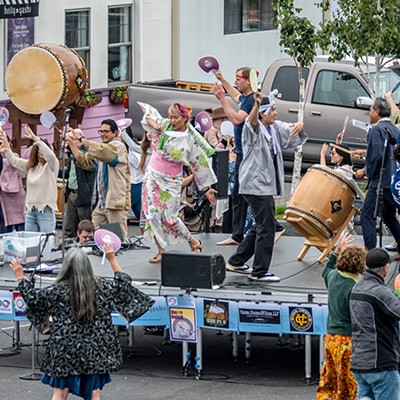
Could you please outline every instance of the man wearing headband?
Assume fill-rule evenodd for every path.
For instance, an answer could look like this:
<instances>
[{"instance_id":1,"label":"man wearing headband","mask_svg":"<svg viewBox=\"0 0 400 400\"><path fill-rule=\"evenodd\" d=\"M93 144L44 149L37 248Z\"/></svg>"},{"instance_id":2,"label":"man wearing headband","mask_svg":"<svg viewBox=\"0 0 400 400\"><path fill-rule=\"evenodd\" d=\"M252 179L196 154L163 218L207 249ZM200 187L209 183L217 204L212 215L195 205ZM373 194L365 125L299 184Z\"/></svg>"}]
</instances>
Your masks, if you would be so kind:
<instances>
[{"instance_id":1,"label":"man wearing headband","mask_svg":"<svg viewBox=\"0 0 400 400\"><path fill-rule=\"evenodd\" d=\"M243 158L242 139L242 134L245 120L251 111L254 103L253 92L250 85L250 81L249 77L250 71L250 67L244 67L237 69L234 83L236 88L231 85L223 76L219 70L213 70L213 72L222 85L218 84L212 84L211 90L220 102L227 117L234 124L234 136L236 151L236 160L234 178L234 184L232 196L233 210L232 233L232 237L216 244L221 245L236 245L243 241L247 210L247 204L243 197L239 191L239 169ZM225 94L225 89L237 106L236 110L232 108Z\"/></svg>"},{"instance_id":2,"label":"man wearing headband","mask_svg":"<svg viewBox=\"0 0 400 400\"><path fill-rule=\"evenodd\" d=\"M358 384L358 398L369 398L377 400L399 399L400 391L400 379L398 369L400 348L398 322L400 318L400 300L386 284L384 278L388 275L390 258L387 252L381 248L374 248L367 253L366 262L367 270L352 290L350 297L350 306L352 326L352 356L351 367Z\"/></svg>"},{"instance_id":3,"label":"man wearing headband","mask_svg":"<svg viewBox=\"0 0 400 400\"><path fill-rule=\"evenodd\" d=\"M240 167L239 176L239 191L253 211L255 222L238 247L236 252L228 261L226 266L228 271L240 273L249 275L249 280L264 282L276 282L281 279L269 271L273 251L275 231L275 207L274 196L283 195L284 183L284 169L282 149L293 148L307 141L307 136L303 131L303 123L288 124L276 120L277 113L273 93L268 97L264 97L258 92L254 94L255 103L245 123L242 140L243 150L243 160ZM246 266L246 262L254 255L253 266Z\"/></svg>"}]
</instances>

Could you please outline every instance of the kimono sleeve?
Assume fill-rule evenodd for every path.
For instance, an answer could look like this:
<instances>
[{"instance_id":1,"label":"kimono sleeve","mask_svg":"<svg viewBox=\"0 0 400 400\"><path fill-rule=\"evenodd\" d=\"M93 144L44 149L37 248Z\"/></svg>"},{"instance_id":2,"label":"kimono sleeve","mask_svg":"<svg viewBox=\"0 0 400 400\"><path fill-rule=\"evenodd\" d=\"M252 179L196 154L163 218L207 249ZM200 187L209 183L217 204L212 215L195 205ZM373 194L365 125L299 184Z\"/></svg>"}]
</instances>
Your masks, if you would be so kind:
<instances>
[{"instance_id":1,"label":"kimono sleeve","mask_svg":"<svg viewBox=\"0 0 400 400\"><path fill-rule=\"evenodd\" d=\"M25 314L30 322L32 323L35 328L42 332L44 331L48 324L50 313L50 304L51 298L57 296L57 290L54 285L43 289L34 289L34 282L24 278L19 284L18 287L26 304Z\"/></svg>"},{"instance_id":2,"label":"kimono sleeve","mask_svg":"<svg viewBox=\"0 0 400 400\"><path fill-rule=\"evenodd\" d=\"M132 279L128 274L121 272L116 272L114 278L112 289L112 293L114 304L114 309L124 318L130 323L144 314L151 308L155 301L154 299L132 286Z\"/></svg>"},{"instance_id":3,"label":"kimono sleeve","mask_svg":"<svg viewBox=\"0 0 400 400\"><path fill-rule=\"evenodd\" d=\"M160 134L160 133L148 124L147 119L151 119L153 120L159 125L163 126L164 128L169 124L169 120L162 117L161 115L156 108L152 107L151 105L146 103L138 102L138 104L144 113L141 122L141 124L143 128L146 132L151 132L153 136L154 135L156 136Z\"/></svg>"},{"instance_id":4,"label":"kimono sleeve","mask_svg":"<svg viewBox=\"0 0 400 400\"><path fill-rule=\"evenodd\" d=\"M292 124L287 123L279 121L276 121L275 126L277 133L278 139L280 143L282 149L293 148L303 144L307 141L308 137L306 133L302 130L299 135L289 136L292 128Z\"/></svg>"},{"instance_id":5,"label":"kimono sleeve","mask_svg":"<svg viewBox=\"0 0 400 400\"><path fill-rule=\"evenodd\" d=\"M189 164L192 171L194 175L194 179L197 185L200 190L213 184L217 182L217 178L210 164L209 159L202 149L193 141L189 157Z\"/></svg>"}]
</instances>

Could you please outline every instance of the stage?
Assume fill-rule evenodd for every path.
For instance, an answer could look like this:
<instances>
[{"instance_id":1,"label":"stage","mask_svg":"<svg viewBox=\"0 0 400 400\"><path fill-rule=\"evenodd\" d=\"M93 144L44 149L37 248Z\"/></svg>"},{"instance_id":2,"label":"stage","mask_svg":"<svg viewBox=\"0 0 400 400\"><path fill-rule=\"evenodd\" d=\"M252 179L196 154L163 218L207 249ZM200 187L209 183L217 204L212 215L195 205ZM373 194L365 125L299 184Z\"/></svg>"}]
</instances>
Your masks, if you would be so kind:
<instances>
[{"instance_id":1,"label":"stage","mask_svg":"<svg viewBox=\"0 0 400 400\"><path fill-rule=\"evenodd\" d=\"M170 339L182 343L182 367L188 363L187 352L189 343L195 343L197 362L195 367L200 375L202 368L202 337L204 329L232 332L232 355L234 359L238 352L238 335L242 333L246 338L246 358L250 359L251 334L300 335L305 351L305 375L308 380L311 376L311 336L318 336L320 345L319 358L321 363L323 355L322 351L328 313L327 302L327 291L321 276L323 265L318 262L320 254L318 249L312 247L301 262L297 258L303 247L303 237L283 235L276 244L270 271L280 277L281 281L276 283L252 282L244 275L227 271L225 280L221 288L214 289L168 287L161 285L161 264L149 264L149 259L156 254L155 246L143 241L146 248L137 248L119 252L117 256L122 269L133 277L135 286L155 299L155 303L149 311L131 324L130 329L136 326L169 326ZM8 265L0 267L0 296L4 305L6 301L12 305L6 310L0 310L0 319L20 321L26 321L19 293L15 292L17 284ZM227 260L235 250L237 246L217 246L216 243L230 236L222 234L200 234L195 236L203 242L203 254L213 255L220 254ZM97 255L89 255L97 276L112 277L112 271L107 261L102 266L102 257ZM57 275L41 274L36 277L36 286L42 287L53 283ZM183 243L167 249L179 254L188 254L188 245ZM393 286L393 281L399 266L394 261L386 284ZM113 313L113 324L126 326L126 322L119 314ZM354 243L362 245L362 237L354 236ZM391 243L391 237L384 237L383 245ZM53 252L55 258L61 257L61 252ZM187 265L188 270L194 266ZM182 329L182 320L185 325Z\"/></svg>"}]
</instances>

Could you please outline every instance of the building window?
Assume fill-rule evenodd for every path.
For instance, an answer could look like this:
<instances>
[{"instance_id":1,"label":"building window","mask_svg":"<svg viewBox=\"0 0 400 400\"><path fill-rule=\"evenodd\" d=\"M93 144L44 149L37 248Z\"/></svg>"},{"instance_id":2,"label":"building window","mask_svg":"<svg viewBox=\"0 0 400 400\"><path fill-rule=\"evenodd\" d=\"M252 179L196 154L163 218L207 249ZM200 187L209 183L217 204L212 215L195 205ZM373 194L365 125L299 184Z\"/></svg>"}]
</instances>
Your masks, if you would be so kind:
<instances>
[{"instance_id":1,"label":"building window","mask_svg":"<svg viewBox=\"0 0 400 400\"><path fill-rule=\"evenodd\" d=\"M108 46L108 79L109 83L118 82L129 82L131 74L131 58L132 50L131 27L131 6L125 6L123 7L110 7L108 20L109 24L108 29L109 33Z\"/></svg>"},{"instance_id":2,"label":"building window","mask_svg":"<svg viewBox=\"0 0 400 400\"><path fill-rule=\"evenodd\" d=\"M66 11L65 20L65 30L66 34L65 39L65 44L69 47L73 49L81 56L85 63L89 74L90 66L90 14L89 10L75 10L73 11Z\"/></svg>"},{"instance_id":3,"label":"building window","mask_svg":"<svg viewBox=\"0 0 400 400\"><path fill-rule=\"evenodd\" d=\"M276 13L273 9L273 0L224 0L224 33L227 34L252 31L269 30L276 29L275 22Z\"/></svg>"}]
</instances>

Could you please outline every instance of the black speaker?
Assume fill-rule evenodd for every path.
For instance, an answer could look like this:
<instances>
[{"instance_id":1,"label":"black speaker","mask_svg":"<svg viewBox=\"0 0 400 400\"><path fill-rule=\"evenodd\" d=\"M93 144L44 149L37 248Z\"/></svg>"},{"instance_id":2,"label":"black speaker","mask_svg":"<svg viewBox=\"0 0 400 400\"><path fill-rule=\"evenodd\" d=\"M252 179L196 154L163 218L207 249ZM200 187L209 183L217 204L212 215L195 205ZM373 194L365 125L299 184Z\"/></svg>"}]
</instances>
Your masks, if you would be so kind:
<instances>
[{"instance_id":1,"label":"black speaker","mask_svg":"<svg viewBox=\"0 0 400 400\"><path fill-rule=\"evenodd\" d=\"M220 287L224 282L226 275L225 261L222 255L218 254L214 255L208 255L196 253L188 253L166 252L162 254L161 271L161 284L165 286L185 288L198 288L215 289Z\"/></svg>"},{"instance_id":2,"label":"black speaker","mask_svg":"<svg viewBox=\"0 0 400 400\"><path fill-rule=\"evenodd\" d=\"M228 198L228 189L229 167L229 150L219 149L215 149L216 151L212 157L212 167L217 177L218 181L213 187L217 192L217 199L224 199Z\"/></svg>"}]
</instances>

